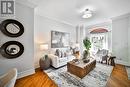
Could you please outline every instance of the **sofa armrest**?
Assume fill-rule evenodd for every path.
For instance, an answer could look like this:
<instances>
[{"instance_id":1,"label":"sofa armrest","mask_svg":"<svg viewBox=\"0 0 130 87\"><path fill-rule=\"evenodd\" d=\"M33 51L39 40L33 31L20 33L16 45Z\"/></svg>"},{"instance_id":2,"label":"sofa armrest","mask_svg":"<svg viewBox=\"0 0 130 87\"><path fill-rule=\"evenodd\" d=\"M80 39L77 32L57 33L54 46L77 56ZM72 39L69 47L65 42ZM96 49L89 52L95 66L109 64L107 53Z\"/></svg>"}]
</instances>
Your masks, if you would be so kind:
<instances>
[{"instance_id":1,"label":"sofa armrest","mask_svg":"<svg viewBox=\"0 0 130 87\"><path fill-rule=\"evenodd\" d=\"M53 54L49 54L48 56L51 60L53 64L54 62L57 63L59 59L59 57Z\"/></svg>"},{"instance_id":2,"label":"sofa armrest","mask_svg":"<svg viewBox=\"0 0 130 87\"><path fill-rule=\"evenodd\" d=\"M53 54L49 54L48 56L51 60L51 65L56 68L57 68L57 67L59 64L59 60L58 56L57 56Z\"/></svg>"},{"instance_id":3,"label":"sofa armrest","mask_svg":"<svg viewBox=\"0 0 130 87\"><path fill-rule=\"evenodd\" d=\"M59 57L53 54L49 54L48 57L52 59L53 58L57 58Z\"/></svg>"}]
</instances>

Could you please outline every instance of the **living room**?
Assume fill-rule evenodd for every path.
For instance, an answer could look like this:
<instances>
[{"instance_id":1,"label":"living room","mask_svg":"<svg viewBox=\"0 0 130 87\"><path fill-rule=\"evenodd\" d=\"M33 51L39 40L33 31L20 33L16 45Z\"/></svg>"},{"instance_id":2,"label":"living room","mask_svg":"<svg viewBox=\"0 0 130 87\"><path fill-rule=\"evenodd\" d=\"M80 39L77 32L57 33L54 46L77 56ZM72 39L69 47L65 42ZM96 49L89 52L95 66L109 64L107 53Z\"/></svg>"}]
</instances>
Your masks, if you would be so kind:
<instances>
[{"instance_id":1,"label":"living room","mask_svg":"<svg viewBox=\"0 0 130 87\"><path fill-rule=\"evenodd\" d=\"M84 1L77 0L73 0L69 1L65 0L47 0L49 1L41 0L15 0L15 12L13 17L5 16L7 17L0 17L1 27L0 38L1 36L0 44L1 48L0 63L0 76L1 76L10 70L15 68L15 72L16 76L11 84L13 83L13 85L8 87L71 87L130 87L130 40L129 41L130 33L130 11L129 0L100 0L96 1L92 0L82 0ZM11 29L12 34L5 31L5 27L8 22L12 22L21 29L19 35L14 35L17 31ZM11 47L14 48L14 44L18 50L19 55L14 55L14 53L7 54L9 53L5 51ZM87 56L91 59L86 59L84 50L90 50ZM0 87L4 87L2 85L6 83L0 78ZM86 47L85 43L89 43L92 44ZM107 55L101 57L102 54L103 56L106 51ZM73 65L73 62L78 65L77 66ZM10 21L6 19L15 19ZM79 63L84 61L83 65ZM81 75L80 71L85 73ZM10 82L6 84L10 86ZM8 46L12 43L12 45Z\"/></svg>"}]
</instances>

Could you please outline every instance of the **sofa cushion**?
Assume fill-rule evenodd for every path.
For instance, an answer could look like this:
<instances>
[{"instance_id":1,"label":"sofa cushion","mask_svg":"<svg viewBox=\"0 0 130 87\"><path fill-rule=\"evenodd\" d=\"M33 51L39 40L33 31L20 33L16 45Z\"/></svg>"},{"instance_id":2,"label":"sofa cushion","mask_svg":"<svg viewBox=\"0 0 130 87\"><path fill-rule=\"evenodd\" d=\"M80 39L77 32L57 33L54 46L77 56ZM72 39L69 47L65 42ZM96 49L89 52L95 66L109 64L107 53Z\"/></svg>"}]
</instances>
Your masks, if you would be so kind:
<instances>
[{"instance_id":1,"label":"sofa cushion","mask_svg":"<svg viewBox=\"0 0 130 87\"><path fill-rule=\"evenodd\" d=\"M67 60L67 57L63 57L59 59L59 63L66 62L67 62L68 58Z\"/></svg>"},{"instance_id":2,"label":"sofa cushion","mask_svg":"<svg viewBox=\"0 0 130 87\"><path fill-rule=\"evenodd\" d=\"M62 57L62 54L60 50L58 49L56 49L55 54L56 56L61 57Z\"/></svg>"},{"instance_id":3,"label":"sofa cushion","mask_svg":"<svg viewBox=\"0 0 130 87\"><path fill-rule=\"evenodd\" d=\"M66 55L69 56L73 54L72 50L67 49L69 50L66 51Z\"/></svg>"},{"instance_id":4,"label":"sofa cushion","mask_svg":"<svg viewBox=\"0 0 130 87\"><path fill-rule=\"evenodd\" d=\"M75 56L71 55L66 57L68 58L68 62L73 60L74 58L75 60Z\"/></svg>"}]
</instances>

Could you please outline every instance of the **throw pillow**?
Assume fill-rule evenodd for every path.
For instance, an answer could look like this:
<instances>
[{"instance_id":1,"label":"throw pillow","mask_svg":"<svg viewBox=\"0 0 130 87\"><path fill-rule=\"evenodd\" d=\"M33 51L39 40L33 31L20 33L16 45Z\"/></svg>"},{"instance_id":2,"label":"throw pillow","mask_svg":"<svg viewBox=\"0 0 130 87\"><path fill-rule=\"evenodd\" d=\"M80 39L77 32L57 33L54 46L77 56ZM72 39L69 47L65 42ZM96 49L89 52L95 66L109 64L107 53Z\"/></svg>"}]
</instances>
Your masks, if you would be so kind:
<instances>
[{"instance_id":1,"label":"throw pillow","mask_svg":"<svg viewBox=\"0 0 130 87\"><path fill-rule=\"evenodd\" d=\"M63 57L62 56L62 52L60 50L59 52L59 58Z\"/></svg>"},{"instance_id":2,"label":"throw pillow","mask_svg":"<svg viewBox=\"0 0 130 87\"><path fill-rule=\"evenodd\" d=\"M62 50L61 53L61 58L64 57L64 54Z\"/></svg>"},{"instance_id":3,"label":"throw pillow","mask_svg":"<svg viewBox=\"0 0 130 87\"><path fill-rule=\"evenodd\" d=\"M64 53L64 57L67 57L67 55L65 51Z\"/></svg>"},{"instance_id":4,"label":"throw pillow","mask_svg":"<svg viewBox=\"0 0 130 87\"><path fill-rule=\"evenodd\" d=\"M60 55L60 50L58 49L56 49L55 54L56 56L60 57L61 53Z\"/></svg>"},{"instance_id":5,"label":"throw pillow","mask_svg":"<svg viewBox=\"0 0 130 87\"><path fill-rule=\"evenodd\" d=\"M71 50L67 50L66 52L66 56L68 56L72 55L72 54Z\"/></svg>"}]
</instances>

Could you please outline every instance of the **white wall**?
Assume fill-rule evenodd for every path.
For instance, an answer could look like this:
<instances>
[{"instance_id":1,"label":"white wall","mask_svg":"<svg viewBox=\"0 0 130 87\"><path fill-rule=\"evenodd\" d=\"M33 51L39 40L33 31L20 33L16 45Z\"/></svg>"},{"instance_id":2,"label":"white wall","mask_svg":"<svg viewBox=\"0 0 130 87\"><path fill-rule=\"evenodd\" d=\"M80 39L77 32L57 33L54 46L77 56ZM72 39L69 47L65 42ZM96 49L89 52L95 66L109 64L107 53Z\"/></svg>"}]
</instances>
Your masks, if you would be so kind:
<instances>
[{"instance_id":1,"label":"white wall","mask_svg":"<svg viewBox=\"0 0 130 87\"><path fill-rule=\"evenodd\" d=\"M25 29L24 28L24 32L22 36L15 38L8 37L6 36L1 32L0 33L0 46L4 43L8 41L16 40L20 42L24 45L24 52L20 57L13 59L7 59L3 57L0 54L0 74L2 74L6 72L10 69L13 68L17 68L18 70L18 78L22 77L26 75L31 74L35 72L34 69L34 60L33 62L34 58L34 38L33 40L34 34L34 9L27 6L23 5L19 3L16 3L16 17L15 19L22 23ZM0 21L4 20L5 19L0 19Z\"/></svg>"},{"instance_id":2,"label":"white wall","mask_svg":"<svg viewBox=\"0 0 130 87\"><path fill-rule=\"evenodd\" d=\"M129 23L128 34L128 52L129 56L128 54L129 60L129 66L130 64L130 16L129 18L129 22L128 25Z\"/></svg>"},{"instance_id":3,"label":"white wall","mask_svg":"<svg viewBox=\"0 0 130 87\"><path fill-rule=\"evenodd\" d=\"M45 43L49 44L49 50L52 50L50 49L51 41L51 30L59 31L63 32L67 32L70 33L70 41L75 43L76 41L76 31L75 27L74 27L71 25L66 24L62 22L58 21L45 17L37 15L35 15L35 26L34 31L35 39L34 37L35 45L35 68L39 67L39 59L46 53L44 50L44 52L39 49L41 48L39 48L41 43Z\"/></svg>"},{"instance_id":4,"label":"white wall","mask_svg":"<svg viewBox=\"0 0 130 87\"><path fill-rule=\"evenodd\" d=\"M117 58L117 63L121 63L122 64L127 65L129 64L128 60L129 62L129 52L130 44L129 40L130 42L129 37L130 32L129 30L130 24L129 20L130 22L129 17L130 17L128 14L125 16L126 15L115 18L112 19L112 50L113 54L117 57L116 60Z\"/></svg>"}]
</instances>

